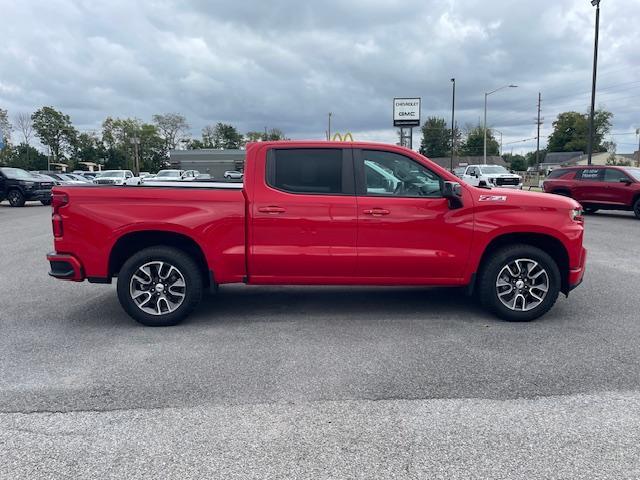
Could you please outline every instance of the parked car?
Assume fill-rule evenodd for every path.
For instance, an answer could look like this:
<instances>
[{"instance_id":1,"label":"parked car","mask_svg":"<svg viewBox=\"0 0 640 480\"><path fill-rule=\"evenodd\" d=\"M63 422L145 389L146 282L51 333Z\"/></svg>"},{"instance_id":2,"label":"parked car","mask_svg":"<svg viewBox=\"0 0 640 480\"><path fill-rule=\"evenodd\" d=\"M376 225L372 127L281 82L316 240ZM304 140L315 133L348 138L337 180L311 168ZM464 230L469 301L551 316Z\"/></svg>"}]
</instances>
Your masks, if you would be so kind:
<instances>
[{"instance_id":1,"label":"parked car","mask_svg":"<svg viewBox=\"0 0 640 480\"><path fill-rule=\"evenodd\" d=\"M61 172L51 171L39 171L33 172L32 170L31 174L45 175L55 180L57 184L64 185L71 185L84 183L72 178L67 176Z\"/></svg>"},{"instance_id":2,"label":"parked car","mask_svg":"<svg viewBox=\"0 0 640 480\"><path fill-rule=\"evenodd\" d=\"M33 200L39 201L44 205L51 205L51 191L54 183L48 180L43 180L22 169L6 167L0 167L0 202L7 199L12 207L19 207L24 206L25 202Z\"/></svg>"},{"instance_id":3,"label":"parked car","mask_svg":"<svg viewBox=\"0 0 640 480\"><path fill-rule=\"evenodd\" d=\"M169 169L165 169L158 172L154 178L154 182L159 181L180 181L184 178L185 170Z\"/></svg>"},{"instance_id":4,"label":"parked car","mask_svg":"<svg viewBox=\"0 0 640 480\"><path fill-rule=\"evenodd\" d=\"M100 185L136 185L141 183L139 177L134 177L133 173L129 170L108 170L97 173L99 174L94 178L93 183Z\"/></svg>"},{"instance_id":5,"label":"parked car","mask_svg":"<svg viewBox=\"0 0 640 480\"><path fill-rule=\"evenodd\" d=\"M454 167L453 174L455 175L459 178L462 178L466 169L466 167L456 167L455 169Z\"/></svg>"},{"instance_id":6,"label":"parked car","mask_svg":"<svg viewBox=\"0 0 640 480\"><path fill-rule=\"evenodd\" d=\"M582 281L586 257L582 211L576 200L541 193L472 187L418 153L402 147L372 143L314 142L284 142L251 143L246 150L247 180L243 183L218 183L196 182L128 190L126 198L99 187L54 187L52 222L55 252L48 255L52 276L65 280L109 283L117 277L117 294L124 310L144 325L164 326L177 324L198 305L204 288L229 283L263 284L398 285L466 286L468 294L476 291L484 306L508 321L530 321L544 314L553 306L560 292L567 294ZM380 177L369 176L371 164L392 175L393 181L379 183Z\"/></svg>"},{"instance_id":7,"label":"parked car","mask_svg":"<svg viewBox=\"0 0 640 480\"><path fill-rule=\"evenodd\" d=\"M489 187L512 188L522 189L522 177L510 172L501 165L468 165L461 178L470 185L477 187L485 185Z\"/></svg>"},{"instance_id":8,"label":"parked car","mask_svg":"<svg viewBox=\"0 0 640 480\"><path fill-rule=\"evenodd\" d=\"M196 180L199 175L200 175L199 171L195 170L186 170L182 176L182 179L187 181L191 181Z\"/></svg>"},{"instance_id":9,"label":"parked car","mask_svg":"<svg viewBox=\"0 0 640 480\"><path fill-rule=\"evenodd\" d=\"M244 175L244 173L239 171L225 171L224 174L224 178L227 179L243 179Z\"/></svg>"},{"instance_id":10,"label":"parked car","mask_svg":"<svg viewBox=\"0 0 640 480\"><path fill-rule=\"evenodd\" d=\"M633 211L636 217L640 219L640 168L611 166L583 166L554 169L543 182L543 188L545 192L571 197L581 203L586 213L594 213L599 210L620 210Z\"/></svg>"},{"instance_id":11,"label":"parked car","mask_svg":"<svg viewBox=\"0 0 640 480\"><path fill-rule=\"evenodd\" d=\"M64 177L69 178L73 181L75 181L83 183L92 183L92 181L81 175L76 174L72 173L67 173L63 174Z\"/></svg>"},{"instance_id":12,"label":"parked car","mask_svg":"<svg viewBox=\"0 0 640 480\"><path fill-rule=\"evenodd\" d=\"M97 172L93 172L81 170L74 170L72 173L75 175L80 176L91 181L92 181L95 176L96 176Z\"/></svg>"}]
</instances>

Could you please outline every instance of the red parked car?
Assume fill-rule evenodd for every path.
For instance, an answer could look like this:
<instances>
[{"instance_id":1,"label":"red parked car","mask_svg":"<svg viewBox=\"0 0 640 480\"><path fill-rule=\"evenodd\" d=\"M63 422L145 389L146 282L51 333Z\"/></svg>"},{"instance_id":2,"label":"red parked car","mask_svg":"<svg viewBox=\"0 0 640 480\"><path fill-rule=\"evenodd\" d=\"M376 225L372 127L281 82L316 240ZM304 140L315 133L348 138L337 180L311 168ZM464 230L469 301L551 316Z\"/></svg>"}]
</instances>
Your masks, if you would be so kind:
<instances>
[{"instance_id":1,"label":"red parked car","mask_svg":"<svg viewBox=\"0 0 640 480\"><path fill-rule=\"evenodd\" d=\"M587 213L594 213L598 210L622 210L633 211L640 220L640 168L611 166L583 166L554 169L543 183L543 188L545 192L571 197L581 203Z\"/></svg>"},{"instance_id":2,"label":"red parked car","mask_svg":"<svg viewBox=\"0 0 640 480\"><path fill-rule=\"evenodd\" d=\"M52 276L65 280L109 283L117 276L117 293L122 306L134 319L146 325L162 326L177 324L196 307L205 288L224 283L322 285L415 285L466 286L469 294L476 292L485 306L507 321L529 321L547 312L554 304L560 291L566 294L582 281L586 256L583 246L583 221L580 205L572 199L515 190L479 188L462 183L456 176L415 152L398 146L371 143L297 142L255 142L247 147L244 183L162 182L123 187L101 186L55 187L53 195L53 226L55 253L48 254Z\"/></svg>"}]
</instances>

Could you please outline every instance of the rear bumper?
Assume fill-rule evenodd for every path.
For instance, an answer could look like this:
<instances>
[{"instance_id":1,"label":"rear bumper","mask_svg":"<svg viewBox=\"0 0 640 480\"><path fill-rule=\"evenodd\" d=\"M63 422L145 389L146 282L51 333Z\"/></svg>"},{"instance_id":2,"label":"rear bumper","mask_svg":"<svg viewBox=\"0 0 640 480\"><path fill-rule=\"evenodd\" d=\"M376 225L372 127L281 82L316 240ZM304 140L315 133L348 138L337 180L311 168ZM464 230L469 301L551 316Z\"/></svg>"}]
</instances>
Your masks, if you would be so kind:
<instances>
[{"instance_id":1,"label":"rear bumper","mask_svg":"<svg viewBox=\"0 0 640 480\"><path fill-rule=\"evenodd\" d=\"M568 282L570 291L574 289L580 285L583 280L586 267L586 261L587 253L586 249L582 248L582 252L580 260L580 264L577 268L573 268L569 270L569 275Z\"/></svg>"},{"instance_id":2,"label":"rear bumper","mask_svg":"<svg viewBox=\"0 0 640 480\"><path fill-rule=\"evenodd\" d=\"M58 279L80 282L85 279L84 270L80 261L70 254L60 254L53 252L46 255L50 265L49 275Z\"/></svg>"}]
</instances>

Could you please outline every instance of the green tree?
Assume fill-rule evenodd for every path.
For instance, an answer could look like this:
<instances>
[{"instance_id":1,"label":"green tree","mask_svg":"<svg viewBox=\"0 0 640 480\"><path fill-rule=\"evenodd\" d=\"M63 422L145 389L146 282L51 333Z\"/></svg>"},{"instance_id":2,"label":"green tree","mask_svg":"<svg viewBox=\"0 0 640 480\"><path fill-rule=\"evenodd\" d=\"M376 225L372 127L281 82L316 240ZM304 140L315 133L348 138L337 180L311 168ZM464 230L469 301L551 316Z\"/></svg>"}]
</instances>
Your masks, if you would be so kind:
<instances>
[{"instance_id":1,"label":"green tree","mask_svg":"<svg viewBox=\"0 0 640 480\"><path fill-rule=\"evenodd\" d=\"M164 167L167 162L166 140L160 134L155 125L143 123L139 119L131 118L122 119L109 117L103 122L102 135L102 141L105 151L105 164L107 168L120 168L135 169L135 147L131 139L139 138L138 152L140 163L140 170L154 172Z\"/></svg>"},{"instance_id":2,"label":"green tree","mask_svg":"<svg viewBox=\"0 0 640 480\"><path fill-rule=\"evenodd\" d=\"M528 166L526 159L523 155L515 154L516 155L508 154L503 154L503 158L508 165L511 170L518 171L523 171L527 170Z\"/></svg>"},{"instance_id":3,"label":"green tree","mask_svg":"<svg viewBox=\"0 0 640 480\"><path fill-rule=\"evenodd\" d=\"M245 134L246 143L247 142L257 142L264 141L266 137L264 132L254 131L250 131Z\"/></svg>"},{"instance_id":4,"label":"green tree","mask_svg":"<svg viewBox=\"0 0 640 480\"><path fill-rule=\"evenodd\" d=\"M7 148L8 154L7 161L5 162L8 166L25 169L26 170L47 170L48 162L47 156L43 154L33 147L25 143L19 145Z\"/></svg>"},{"instance_id":5,"label":"green tree","mask_svg":"<svg viewBox=\"0 0 640 480\"><path fill-rule=\"evenodd\" d=\"M461 146L460 149L461 154L467 156L482 156L484 153L484 128L480 125L473 127L467 127L466 137ZM499 144L493 135L492 131L488 128L487 133L487 156L495 156L499 155Z\"/></svg>"},{"instance_id":6,"label":"green tree","mask_svg":"<svg viewBox=\"0 0 640 480\"><path fill-rule=\"evenodd\" d=\"M447 128L447 124L444 118L436 117L429 117L421 128L422 136L420 148L420 153L429 157L444 157L449 155L451 151L451 129Z\"/></svg>"},{"instance_id":7,"label":"green tree","mask_svg":"<svg viewBox=\"0 0 640 480\"><path fill-rule=\"evenodd\" d=\"M588 148L589 115L573 111L560 113L553 123L553 133L549 136L547 149L551 152L561 152L580 151L587 152ZM604 137L609 133L611 126L612 113L601 109L595 111L594 120L594 137L593 152L607 152L607 146Z\"/></svg>"},{"instance_id":8,"label":"green tree","mask_svg":"<svg viewBox=\"0 0 640 480\"><path fill-rule=\"evenodd\" d=\"M525 153L525 159L526 161L528 166L535 166L536 164L537 158L539 158L539 163L543 162L547 152L547 149L541 149L539 152L539 156L536 155L536 150Z\"/></svg>"},{"instance_id":9,"label":"green tree","mask_svg":"<svg viewBox=\"0 0 640 480\"><path fill-rule=\"evenodd\" d=\"M180 142L188 140L190 127L185 117L177 113L169 113L165 114L159 114L153 115L153 121L159 133L165 141L166 150L176 149L177 146Z\"/></svg>"},{"instance_id":10,"label":"green tree","mask_svg":"<svg viewBox=\"0 0 640 480\"><path fill-rule=\"evenodd\" d=\"M65 159L65 153L71 152L77 136L77 132L72 124L69 116L51 107L45 106L33 113L31 117L33 121L33 127L42 144L50 148L54 161L61 161Z\"/></svg>"},{"instance_id":11,"label":"green tree","mask_svg":"<svg viewBox=\"0 0 640 480\"><path fill-rule=\"evenodd\" d=\"M276 141L287 140L287 138L283 131L277 128L273 128L269 130L264 132L256 131L251 131L247 132L244 136L244 140L247 144L249 142L272 141Z\"/></svg>"},{"instance_id":12,"label":"green tree","mask_svg":"<svg viewBox=\"0 0 640 480\"><path fill-rule=\"evenodd\" d=\"M202 135L203 144L205 148L226 149L238 149L244 145L244 137L238 132L236 128L229 124L218 123L214 126L209 125L203 128Z\"/></svg>"}]
</instances>

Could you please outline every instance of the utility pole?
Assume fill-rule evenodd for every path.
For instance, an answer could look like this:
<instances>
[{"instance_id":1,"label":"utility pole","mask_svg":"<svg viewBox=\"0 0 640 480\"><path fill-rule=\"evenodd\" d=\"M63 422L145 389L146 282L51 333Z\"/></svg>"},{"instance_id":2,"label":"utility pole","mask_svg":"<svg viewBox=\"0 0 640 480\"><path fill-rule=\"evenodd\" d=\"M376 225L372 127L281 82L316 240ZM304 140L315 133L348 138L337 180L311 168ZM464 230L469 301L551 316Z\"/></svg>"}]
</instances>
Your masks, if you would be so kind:
<instances>
[{"instance_id":1,"label":"utility pole","mask_svg":"<svg viewBox=\"0 0 640 480\"><path fill-rule=\"evenodd\" d=\"M636 131L636 135L638 136L638 149L636 162L636 166L639 167L640 167L640 129L639 127Z\"/></svg>"},{"instance_id":2,"label":"utility pole","mask_svg":"<svg viewBox=\"0 0 640 480\"><path fill-rule=\"evenodd\" d=\"M329 112L328 115L328 124L327 137L327 141L330 141L331 139L331 122L332 112Z\"/></svg>"},{"instance_id":3,"label":"utility pole","mask_svg":"<svg viewBox=\"0 0 640 480\"><path fill-rule=\"evenodd\" d=\"M140 172L139 159L139 154L138 147L140 144L140 138L136 137L132 137L131 139L130 137L130 143L133 144L134 148L134 168L136 176L139 176Z\"/></svg>"},{"instance_id":4,"label":"utility pole","mask_svg":"<svg viewBox=\"0 0 640 480\"><path fill-rule=\"evenodd\" d=\"M456 82L455 78L450 78L453 85L452 90L453 88L452 97L452 108L451 131L451 154L450 167L450 171L453 172L454 166L454 161L455 139L455 98Z\"/></svg>"},{"instance_id":5,"label":"utility pole","mask_svg":"<svg viewBox=\"0 0 640 480\"><path fill-rule=\"evenodd\" d=\"M536 169L537 171L540 161L539 157L540 151L540 128L542 123L541 120L541 95L540 91L538 97L537 120L537 138L536 161Z\"/></svg>"},{"instance_id":6,"label":"utility pole","mask_svg":"<svg viewBox=\"0 0 640 480\"><path fill-rule=\"evenodd\" d=\"M593 143L594 129L595 100L596 92L597 63L598 57L599 22L600 16L600 0L591 0L592 5L596 6L595 35L594 53L593 68L592 85L591 106L589 122L588 154L588 165L592 164Z\"/></svg>"}]
</instances>

